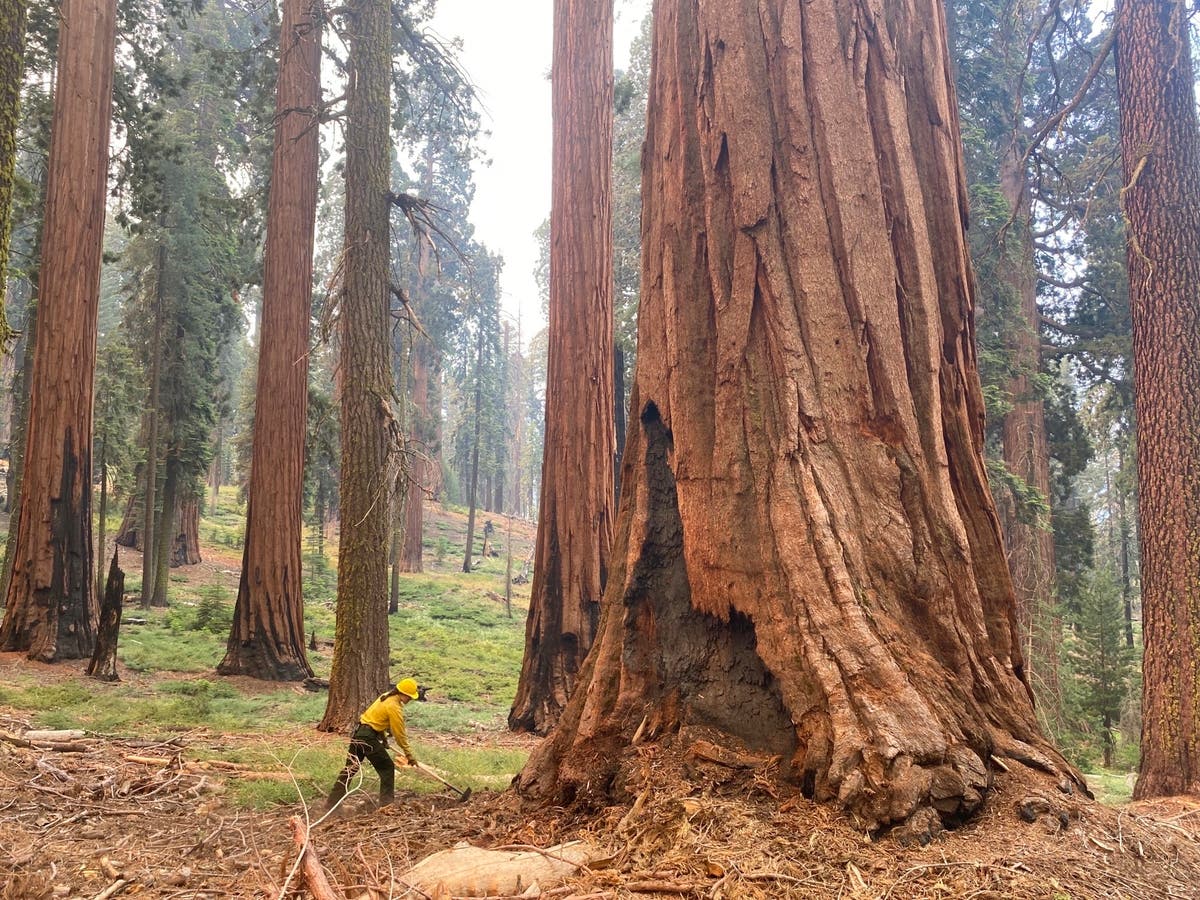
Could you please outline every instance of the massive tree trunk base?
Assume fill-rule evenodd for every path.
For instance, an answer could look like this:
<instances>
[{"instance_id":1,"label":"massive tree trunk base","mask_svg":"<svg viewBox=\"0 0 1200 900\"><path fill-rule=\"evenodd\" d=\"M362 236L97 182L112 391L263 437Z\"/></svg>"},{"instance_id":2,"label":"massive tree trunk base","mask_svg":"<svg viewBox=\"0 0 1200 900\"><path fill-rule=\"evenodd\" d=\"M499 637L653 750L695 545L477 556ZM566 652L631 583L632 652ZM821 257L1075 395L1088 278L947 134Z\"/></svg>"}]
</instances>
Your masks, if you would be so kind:
<instances>
[{"instance_id":1,"label":"massive tree trunk base","mask_svg":"<svg viewBox=\"0 0 1200 900\"><path fill-rule=\"evenodd\" d=\"M238 591L226 653L216 670L219 675L241 675L275 681L301 681L314 675L306 655L301 586L299 545L289 536L268 528L258 534L247 532ZM259 548L258 542L285 541L286 546ZM248 522L261 522L260 518L252 517L252 508L248 513Z\"/></svg>"},{"instance_id":2,"label":"massive tree trunk base","mask_svg":"<svg viewBox=\"0 0 1200 900\"><path fill-rule=\"evenodd\" d=\"M28 496L23 497L21 509L11 527L17 534L17 547L28 551L24 554L16 551L4 619L0 629L0 651L24 651L30 659L45 662L91 658L100 614L92 585L90 476L91 471L90 444L88 457L77 454L73 433L68 429L60 456L62 468L57 495L49 499L47 545L35 548L30 519L37 515L27 510Z\"/></svg>"},{"instance_id":3,"label":"massive tree trunk base","mask_svg":"<svg viewBox=\"0 0 1200 900\"><path fill-rule=\"evenodd\" d=\"M655 741L666 754L688 753L698 739L779 759L778 775L818 802L836 803L869 830L880 830L934 812L945 826L956 826L978 811L993 782L995 759L1012 760L1044 774L1048 782L1087 794L1086 783L1037 732L1031 717L1006 719L1004 711L975 706L972 715L947 716L941 704L972 703L946 681L948 673L920 649L891 646L888 651L907 672L893 670L899 681L849 696L839 692L838 659L823 661L830 671L788 671L787 678L802 680L801 703L789 708L781 684L765 662L760 643L780 640L773 622L761 630L749 616L732 608L720 616L695 608L684 553L685 534L671 459L672 437L650 403L629 445L623 481L631 487L623 502L614 558L623 561L613 576L624 589L607 596L596 645L579 675L580 688L568 703L553 734L535 750L516 784L520 793L535 801L588 807L632 799L625 785L640 753L632 747L640 741ZM843 653L847 634L823 633L830 653ZM885 678L890 672L876 671L871 678ZM642 456L644 467L628 463Z\"/></svg>"},{"instance_id":4,"label":"massive tree trunk base","mask_svg":"<svg viewBox=\"0 0 1200 900\"><path fill-rule=\"evenodd\" d=\"M260 628L253 636L227 648L227 655L217 667L217 674L222 676L243 675L268 681L291 682L301 681L313 677L313 672L306 659L299 658L294 654L286 653L287 648L274 646L268 630Z\"/></svg>"}]
</instances>

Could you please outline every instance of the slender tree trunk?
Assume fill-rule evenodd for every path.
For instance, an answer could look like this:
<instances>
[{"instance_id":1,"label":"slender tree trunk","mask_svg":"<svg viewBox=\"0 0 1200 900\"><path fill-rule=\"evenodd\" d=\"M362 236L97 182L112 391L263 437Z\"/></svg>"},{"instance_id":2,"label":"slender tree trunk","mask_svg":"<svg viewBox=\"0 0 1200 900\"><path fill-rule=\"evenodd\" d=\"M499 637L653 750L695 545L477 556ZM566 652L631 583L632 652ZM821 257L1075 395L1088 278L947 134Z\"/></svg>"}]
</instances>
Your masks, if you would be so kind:
<instances>
[{"instance_id":1,"label":"slender tree trunk","mask_svg":"<svg viewBox=\"0 0 1200 900\"><path fill-rule=\"evenodd\" d=\"M474 432L471 465L469 480L469 510L464 559L462 569L466 574L473 570L472 562L477 506L480 446L484 339L484 334L481 326L478 331L474 409Z\"/></svg>"},{"instance_id":2,"label":"slender tree trunk","mask_svg":"<svg viewBox=\"0 0 1200 900\"><path fill-rule=\"evenodd\" d=\"M108 501L107 436L103 435L101 439L99 456L100 496L98 512L98 527L99 531L97 543L99 564L96 570L96 581L97 603L101 603L104 595L105 579L103 565L106 551L107 535L106 521Z\"/></svg>"},{"instance_id":3,"label":"slender tree trunk","mask_svg":"<svg viewBox=\"0 0 1200 900\"><path fill-rule=\"evenodd\" d=\"M222 480L222 473L224 450L224 430L222 422L218 422L217 426L211 477L212 496L210 510L215 513L218 505Z\"/></svg>"},{"instance_id":4,"label":"slender tree trunk","mask_svg":"<svg viewBox=\"0 0 1200 900\"><path fill-rule=\"evenodd\" d=\"M506 561L505 590L505 610L508 618L512 618L512 564L513 560L512 551L512 528L513 522L511 514L507 522Z\"/></svg>"},{"instance_id":5,"label":"slender tree trunk","mask_svg":"<svg viewBox=\"0 0 1200 900\"><path fill-rule=\"evenodd\" d=\"M0 650L26 651L30 658L51 661L86 658L93 649L98 613L93 586L91 480L92 450L92 410L101 255L104 226L115 34L115 0L63 0L58 72L48 176L40 286L40 323L32 373L25 468L5 618L0 628Z\"/></svg>"},{"instance_id":6,"label":"slender tree trunk","mask_svg":"<svg viewBox=\"0 0 1200 900\"><path fill-rule=\"evenodd\" d=\"M410 428L410 443L413 450L410 476L408 480L403 529L403 542L399 569L404 572L423 572L423 512L426 491L430 489L434 476L430 455L431 451L429 429L430 421L429 386L430 374L427 356L429 351L422 339L416 337L410 354L412 410Z\"/></svg>"},{"instance_id":7,"label":"slender tree trunk","mask_svg":"<svg viewBox=\"0 0 1200 900\"><path fill-rule=\"evenodd\" d=\"M340 304L341 493L336 634L328 701L320 729L338 732L349 726L388 680L387 549L390 515L389 493L394 483L389 457L389 429L394 423L390 407L391 381L389 326L389 226L391 7L387 0L351 0L349 5L349 79L346 122L346 191L344 273Z\"/></svg>"},{"instance_id":8,"label":"slender tree trunk","mask_svg":"<svg viewBox=\"0 0 1200 900\"><path fill-rule=\"evenodd\" d=\"M307 408L309 332L319 153L316 116L320 101L320 24L314 20L312 0L288 0L283 7L275 137L264 268L264 290L256 396L265 402L256 403L245 545L237 600L226 652L216 671L221 674L242 674L273 680L301 680L314 674L306 656L302 588L303 490Z\"/></svg>"},{"instance_id":9,"label":"slender tree trunk","mask_svg":"<svg viewBox=\"0 0 1200 900\"><path fill-rule=\"evenodd\" d=\"M166 607L169 603L168 586L171 552L177 538L176 514L178 503L179 479L179 462L174 456L169 454L164 465L164 480L162 490L162 507L155 526L155 538L153 555L147 552L145 556L151 556L154 568L154 589L149 605L156 607Z\"/></svg>"},{"instance_id":10,"label":"slender tree trunk","mask_svg":"<svg viewBox=\"0 0 1200 900\"><path fill-rule=\"evenodd\" d=\"M401 561L401 552L403 541L403 530L401 524L403 509L397 509L393 523L389 556L390 564L390 578L388 611L389 615L398 613L399 604ZM401 490L399 485L397 491Z\"/></svg>"},{"instance_id":11,"label":"slender tree trunk","mask_svg":"<svg viewBox=\"0 0 1200 900\"><path fill-rule=\"evenodd\" d=\"M19 119L19 103L24 70L24 54L26 31L26 0L0 0L0 352L7 352L10 335L3 302L10 251L11 217Z\"/></svg>"},{"instance_id":12,"label":"slender tree trunk","mask_svg":"<svg viewBox=\"0 0 1200 900\"><path fill-rule=\"evenodd\" d=\"M125 574L118 566L118 551L114 551L106 583L102 583L100 590L100 615L96 645L87 669L87 674L104 681L118 681L117 656L120 624L123 607L124 581Z\"/></svg>"},{"instance_id":13,"label":"slender tree trunk","mask_svg":"<svg viewBox=\"0 0 1200 900\"><path fill-rule=\"evenodd\" d=\"M1200 130L1197 123L1187 9L1181 0L1118 0L1116 7L1118 93L1121 115L1122 153L1127 185L1122 193L1129 230L1128 256L1133 341L1144 642L1141 772L1133 796L1137 798L1200 792L1200 489L1200 255Z\"/></svg>"},{"instance_id":14,"label":"slender tree trunk","mask_svg":"<svg viewBox=\"0 0 1200 900\"><path fill-rule=\"evenodd\" d=\"M408 489L416 473L411 461L411 440L406 442L403 458L409 462L399 470L391 496L391 529L389 553L390 577L388 615L397 614L399 606L401 560ZM412 415L409 409L408 395L409 372L413 353L412 340L406 343L400 330L396 329L393 344L393 373L396 395L400 399L397 411L397 432L411 437L408 424Z\"/></svg>"},{"instance_id":15,"label":"slender tree trunk","mask_svg":"<svg viewBox=\"0 0 1200 900\"><path fill-rule=\"evenodd\" d=\"M1010 361L1016 373L1007 386L1011 407L1002 424L1003 459L1010 472L1036 491L1045 503L1050 498L1050 470L1045 415L1045 402L1035 383L1041 368L1041 349L1030 197L1022 146L1013 141L1001 157L1000 188L1015 219L1006 237L1008 245L1001 250L1000 280L1018 296L1019 320L1010 337ZM1054 546L1048 511L1040 516L1019 508L1015 497L1001 502L1003 532L1017 600L1017 618L1026 660L1026 675L1050 721L1060 721L1062 700L1057 667L1062 628L1054 607Z\"/></svg>"},{"instance_id":16,"label":"slender tree trunk","mask_svg":"<svg viewBox=\"0 0 1200 900\"><path fill-rule=\"evenodd\" d=\"M159 407L163 342L166 247L164 239L159 245L157 258L153 332L150 350L151 364L148 405L146 411L146 426L147 444L141 542L143 556L142 571L141 606L148 609L156 593L156 522L158 518L157 475L159 456ZM165 228L165 213L159 220L160 228Z\"/></svg>"},{"instance_id":17,"label":"slender tree trunk","mask_svg":"<svg viewBox=\"0 0 1200 900\"><path fill-rule=\"evenodd\" d=\"M317 554L323 558L325 554L325 532L327 521L327 503L328 487L323 473L318 479L318 485L314 502L314 511L317 527Z\"/></svg>"},{"instance_id":18,"label":"slender tree trunk","mask_svg":"<svg viewBox=\"0 0 1200 900\"><path fill-rule=\"evenodd\" d=\"M614 464L612 215L611 200L613 129L612 3L607 0L555 0L552 108L555 122L553 157L550 267L549 341L544 451L536 558L522 672L509 718L510 728L544 733L557 720L595 636L612 544Z\"/></svg>"},{"instance_id":19,"label":"slender tree trunk","mask_svg":"<svg viewBox=\"0 0 1200 900\"><path fill-rule=\"evenodd\" d=\"M978 809L991 784L992 758L1017 760L1054 778L1078 777L1041 735L1023 670L1013 591L983 459L983 399L977 375L960 135L941 2L764 3L731 8L685 0L657 5L643 181L643 261L637 368L613 561L597 641L556 729L533 753L518 782L523 793L545 799L599 802L621 790L623 766L642 766L632 735L684 748L700 732L781 757L782 773L815 798L851 810L864 830L884 826L931 808L945 820L958 821Z\"/></svg>"}]
</instances>

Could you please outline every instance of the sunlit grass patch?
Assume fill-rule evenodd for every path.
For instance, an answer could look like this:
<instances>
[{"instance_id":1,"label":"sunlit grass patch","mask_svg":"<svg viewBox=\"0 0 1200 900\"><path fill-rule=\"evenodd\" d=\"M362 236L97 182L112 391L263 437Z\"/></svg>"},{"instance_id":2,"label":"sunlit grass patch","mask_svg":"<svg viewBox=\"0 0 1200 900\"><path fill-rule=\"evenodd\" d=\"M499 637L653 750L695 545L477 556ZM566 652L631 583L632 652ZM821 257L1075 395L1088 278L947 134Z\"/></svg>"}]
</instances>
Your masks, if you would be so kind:
<instances>
[{"instance_id":1,"label":"sunlit grass patch","mask_svg":"<svg viewBox=\"0 0 1200 900\"><path fill-rule=\"evenodd\" d=\"M1106 770L1101 769L1094 773L1085 773L1088 785L1095 796L1096 800L1107 805L1122 805L1129 802L1132 798L1134 777L1132 773Z\"/></svg>"}]
</instances>

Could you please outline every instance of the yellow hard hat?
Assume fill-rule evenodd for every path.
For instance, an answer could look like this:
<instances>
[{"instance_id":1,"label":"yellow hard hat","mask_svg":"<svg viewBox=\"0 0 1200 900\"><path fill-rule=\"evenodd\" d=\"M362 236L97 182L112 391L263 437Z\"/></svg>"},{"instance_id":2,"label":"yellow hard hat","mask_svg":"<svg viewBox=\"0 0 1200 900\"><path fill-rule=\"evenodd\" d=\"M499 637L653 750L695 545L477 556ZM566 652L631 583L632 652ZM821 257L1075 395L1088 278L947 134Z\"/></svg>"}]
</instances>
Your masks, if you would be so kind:
<instances>
[{"instance_id":1,"label":"yellow hard hat","mask_svg":"<svg viewBox=\"0 0 1200 900\"><path fill-rule=\"evenodd\" d=\"M406 678L396 683L396 690L400 693L405 695L412 699L418 699L419 693L418 684L416 680L412 678Z\"/></svg>"}]
</instances>

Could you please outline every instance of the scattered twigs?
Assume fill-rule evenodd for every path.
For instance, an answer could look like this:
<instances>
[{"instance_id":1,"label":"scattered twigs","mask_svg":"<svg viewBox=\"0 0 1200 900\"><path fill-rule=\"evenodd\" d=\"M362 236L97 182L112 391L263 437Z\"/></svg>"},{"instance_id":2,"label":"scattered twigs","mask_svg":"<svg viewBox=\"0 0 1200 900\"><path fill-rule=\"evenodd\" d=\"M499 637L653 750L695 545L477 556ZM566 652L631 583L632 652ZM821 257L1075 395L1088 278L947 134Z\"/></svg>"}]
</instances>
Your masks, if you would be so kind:
<instances>
[{"instance_id":1,"label":"scattered twigs","mask_svg":"<svg viewBox=\"0 0 1200 900\"><path fill-rule=\"evenodd\" d=\"M685 895L702 892L700 886L690 883L659 881L633 881L623 885L624 889L632 893L659 893Z\"/></svg>"},{"instance_id":2,"label":"scattered twigs","mask_svg":"<svg viewBox=\"0 0 1200 900\"><path fill-rule=\"evenodd\" d=\"M124 878L118 878L105 889L94 896L91 900L108 900L124 891L132 883Z\"/></svg>"}]
</instances>

